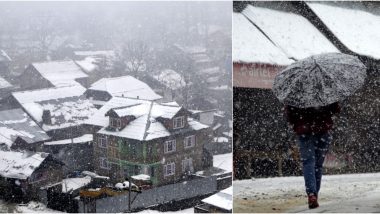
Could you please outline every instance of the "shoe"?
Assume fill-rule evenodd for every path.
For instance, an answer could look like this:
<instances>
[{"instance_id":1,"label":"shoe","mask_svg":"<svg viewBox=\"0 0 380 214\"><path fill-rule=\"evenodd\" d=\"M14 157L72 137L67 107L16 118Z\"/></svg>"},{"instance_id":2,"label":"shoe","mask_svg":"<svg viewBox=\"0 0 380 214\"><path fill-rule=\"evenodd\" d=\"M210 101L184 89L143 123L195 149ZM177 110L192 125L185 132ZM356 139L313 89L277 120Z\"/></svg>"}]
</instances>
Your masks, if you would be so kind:
<instances>
[{"instance_id":1,"label":"shoe","mask_svg":"<svg viewBox=\"0 0 380 214\"><path fill-rule=\"evenodd\" d=\"M308 195L308 201L309 209L313 209L319 207L318 200L317 201L317 196L314 194L312 193Z\"/></svg>"}]
</instances>

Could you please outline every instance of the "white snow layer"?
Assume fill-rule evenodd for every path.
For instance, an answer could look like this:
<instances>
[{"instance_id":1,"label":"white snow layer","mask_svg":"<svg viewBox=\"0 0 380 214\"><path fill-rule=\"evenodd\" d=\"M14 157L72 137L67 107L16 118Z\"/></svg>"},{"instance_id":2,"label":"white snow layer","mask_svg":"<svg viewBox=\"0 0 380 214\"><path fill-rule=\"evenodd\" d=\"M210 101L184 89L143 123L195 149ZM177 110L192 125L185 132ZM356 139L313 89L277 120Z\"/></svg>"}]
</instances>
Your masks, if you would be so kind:
<instances>
[{"instance_id":1,"label":"white snow layer","mask_svg":"<svg viewBox=\"0 0 380 214\"><path fill-rule=\"evenodd\" d=\"M228 172L232 172L233 165L232 160L232 153L228 153L226 154L214 155L213 158L213 166L219 168L220 168Z\"/></svg>"},{"instance_id":2,"label":"white snow layer","mask_svg":"<svg viewBox=\"0 0 380 214\"><path fill-rule=\"evenodd\" d=\"M72 192L70 191L76 190L90 183L91 182L91 178L90 176L86 176L82 178L71 178L63 179L62 184L62 192L65 193Z\"/></svg>"},{"instance_id":3,"label":"white snow layer","mask_svg":"<svg viewBox=\"0 0 380 214\"><path fill-rule=\"evenodd\" d=\"M0 176L6 178L27 179L40 165L48 156L48 154L40 152L34 153L30 152L2 151L0 149Z\"/></svg>"},{"instance_id":4,"label":"white snow layer","mask_svg":"<svg viewBox=\"0 0 380 214\"><path fill-rule=\"evenodd\" d=\"M227 210L232 210L233 205L232 196L232 187L227 188L213 195L202 200L202 202L213 205L214 206Z\"/></svg>"},{"instance_id":5,"label":"white snow layer","mask_svg":"<svg viewBox=\"0 0 380 214\"><path fill-rule=\"evenodd\" d=\"M70 60L71 61L54 61L48 62L34 63L32 64L36 69L44 78L48 80L55 86L79 85L79 83L75 81L75 79L88 77L74 61Z\"/></svg>"},{"instance_id":6,"label":"white snow layer","mask_svg":"<svg viewBox=\"0 0 380 214\"><path fill-rule=\"evenodd\" d=\"M93 90L104 91L108 92L111 96L121 96L125 97L142 99L151 100L157 100L163 98L157 94L145 83L131 76L121 76L123 77L107 78L103 78L92 84L89 89Z\"/></svg>"},{"instance_id":7,"label":"white snow layer","mask_svg":"<svg viewBox=\"0 0 380 214\"><path fill-rule=\"evenodd\" d=\"M166 118L170 119L174 117L182 108L177 106L169 106L160 104L150 101L145 101L143 103L123 108L119 108L114 110L120 117L125 116L133 116L137 119L132 120L126 127L121 130L117 131L111 131L107 130L108 122L106 124L98 133L139 140L150 140L158 138L170 136L172 134L165 127L162 123L157 120L157 118ZM208 127L188 117L188 122L190 127L194 130L198 130L203 129ZM102 106L101 111L105 110Z\"/></svg>"},{"instance_id":8,"label":"white snow layer","mask_svg":"<svg viewBox=\"0 0 380 214\"><path fill-rule=\"evenodd\" d=\"M52 118L52 125L43 124L42 129L46 131L55 129L64 128L74 125L82 124L86 120L93 114L96 109L90 101L86 99L82 95L86 89L81 86L70 86L68 87L49 88L30 91L16 92L12 93L14 97L23 107L32 118L38 122L42 122L42 118L43 110L49 110Z\"/></svg>"},{"instance_id":9,"label":"white snow layer","mask_svg":"<svg viewBox=\"0 0 380 214\"><path fill-rule=\"evenodd\" d=\"M379 30L380 22L380 16L361 10L359 10L344 8L318 3L308 2L309 7L312 9L323 22L338 38L343 44L354 52L372 57L376 59L380 59L380 34Z\"/></svg>"},{"instance_id":10,"label":"white snow layer","mask_svg":"<svg viewBox=\"0 0 380 214\"><path fill-rule=\"evenodd\" d=\"M12 86L8 81L1 77L0 78L0 89L2 89L12 87Z\"/></svg>"},{"instance_id":11,"label":"white snow layer","mask_svg":"<svg viewBox=\"0 0 380 214\"><path fill-rule=\"evenodd\" d=\"M379 200L380 202L380 173L370 173L366 174L353 174L331 175L324 175L322 179L322 186L319 195L319 200L320 208L309 210L306 203L307 201L304 184L304 179L302 176L294 177L281 177L271 178L253 179L234 181L234 209L237 213L239 211L250 212L261 212L259 205L261 203L271 210L274 208L278 211L285 212L311 212L315 213L322 212L337 212L341 213L350 212L363 212L368 213L380 211Z\"/></svg>"},{"instance_id":12,"label":"white snow layer","mask_svg":"<svg viewBox=\"0 0 380 214\"><path fill-rule=\"evenodd\" d=\"M333 52L339 52L339 50L316 28L305 18L299 15L292 13L285 12L248 5L243 13L265 33L273 42L277 46L286 54L288 58L293 58L297 60L302 59L317 54Z\"/></svg>"},{"instance_id":13,"label":"white snow layer","mask_svg":"<svg viewBox=\"0 0 380 214\"><path fill-rule=\"evenodd\" d=\"M76 138L71 139L67 139L55 141L45 142L44 145L62 145L74 143L75 144L79 143L83 143L92 142L93 140L93 135L91 134L85 134L81 136Z\"/></svg>"},{"instance_id":14,"label":"white snow layer","mask_svg":"<svg viewBox=\"0 0 380 214\"><path fill-rule=\"evenodd\" d=\"M294 60L289 59L283 52L266 38L264 34L259 31L243 14L237 13L233 13L233 62L256 63L265 63L279 65L287 65L291 64Z\"/></svg>"}]
</instances>

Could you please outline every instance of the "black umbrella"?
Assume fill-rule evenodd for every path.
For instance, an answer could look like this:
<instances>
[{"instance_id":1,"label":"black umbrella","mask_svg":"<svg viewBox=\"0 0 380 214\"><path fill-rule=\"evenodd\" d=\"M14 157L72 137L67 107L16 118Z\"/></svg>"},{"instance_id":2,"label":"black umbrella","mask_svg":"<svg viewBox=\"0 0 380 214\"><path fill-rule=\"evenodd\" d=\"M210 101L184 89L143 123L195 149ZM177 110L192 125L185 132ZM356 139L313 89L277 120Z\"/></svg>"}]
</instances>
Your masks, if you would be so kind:
<instances>
[{"instance_id":1,"label":"black umbrella","mask_svg":"<svg viewBox=\"0 0 380 214\"><path fill-rule=\"evenodd\" d=\"M275 78L273 86L273 92L280 101L287 105L303 108L324 106L342 100L351 95L362 86L366 77L366 67L357 57L350 55L338 53L328 53L313 56L303 59L292 64L278 74Z\"/></svg>"}]
</instances>

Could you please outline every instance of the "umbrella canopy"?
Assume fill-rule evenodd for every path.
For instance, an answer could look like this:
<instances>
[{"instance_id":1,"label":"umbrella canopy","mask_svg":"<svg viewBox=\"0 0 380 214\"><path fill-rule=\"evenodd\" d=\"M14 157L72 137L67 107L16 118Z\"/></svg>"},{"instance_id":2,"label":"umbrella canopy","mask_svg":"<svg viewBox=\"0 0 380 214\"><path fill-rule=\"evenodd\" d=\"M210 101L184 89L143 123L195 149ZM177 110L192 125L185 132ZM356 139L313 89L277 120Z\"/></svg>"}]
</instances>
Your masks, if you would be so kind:
<instances>
[{"instance_id":1,"label":"umbrella canopy","mask_svg":"<svg viewBox=\"0 0 380 214\"><path fill-rule=\"evenodd\" d=\"M357 57L350 55L338 53L329 53L312 56L304 59L292 64L278 74L275 78L273 86L273 91L276 97L284 104L301 108L325 106L332 103L342 100L351 95L362 86L366 77L366 67Z\"/></svg>"}]
</instances>

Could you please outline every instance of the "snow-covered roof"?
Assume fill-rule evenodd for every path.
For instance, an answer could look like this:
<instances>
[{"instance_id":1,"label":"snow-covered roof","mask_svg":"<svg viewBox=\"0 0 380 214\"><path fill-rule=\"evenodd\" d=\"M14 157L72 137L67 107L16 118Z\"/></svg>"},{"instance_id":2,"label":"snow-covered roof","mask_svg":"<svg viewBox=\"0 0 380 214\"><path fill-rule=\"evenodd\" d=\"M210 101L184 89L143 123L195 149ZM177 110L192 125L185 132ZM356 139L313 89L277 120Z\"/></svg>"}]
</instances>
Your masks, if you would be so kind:
<instances>
[{"instance_id":1,"label":"snow-covered roof","mask_svg":"<svg viewBox=\"0 0 380 214\"><path fill-rule=\"evenodd\" d=\"M131 176L132 179L138 180L142 180L146 181L150 180L150 176L145 174L141 174L137 175Z\"/></svg>"},{"instance_id":2,"label":"snow-covered roof","mask_svg":"<svg viewBox=\"0 0 380 214\"><path fill-rule=\"evenodd\" d=\"M186 86L186 84L183 77L179 74L173 70L169 69L165 69L167 70L162 70L158 75L154 75L153 78L154 78L162 84L171 89L174 90L180 89Z\"/></svg>"},{"instance_id":3,"label":"snow-covered roof","mask_svg":"<svg viewBox=\"0 0 380 214\"><path fill-rule=\"evenodd\" d=\"M40 152L34 153L23 151L25 152L7 151L0 151L0 175L1 177L21 179L27 179L41 164L48 156L50 154Z\"/></svg>"},{"instance_id":4,"label":"snow-covered roof","mask_svg":"<svg viewBox=\"0 0 380 214\"><path fill-rule=\"evenodd\" d=\"M68 61L55 61L36 63L32 63L32 65L43 77L49 81L55 86L60 87L58 86L78 85L79 83L75 81L75 79L89 77L82 70L74 61L70 60Z\"/></svg>"},{"instance_id":5,"label":"snow-covered roof","mask_svg":"<svg viewBox=\"0 0 380 214\"><path fill-rule=\"evenodd\" d=\"M248 5L242 13L260 28L270 39L273 43L285 53L288 58L299 60L317 54L333 52L340 52L316 27L315 27L305 18L303 16L288 12L283 12L281 11Z\"/></svg>"},{"instance_id":6,"label":"snow-covered roof","mask_svg":"<svg viewBox=\"0 0 380 214\"><path fill-rule=\"evenodd\" d=\"M9 88L13 86L8 82L8 81L1 77L0 78L0 89Z\"/></svg>"},{"instance_id":7,"label":"snow-covered roof","mask_svg":"<svg viewBox=\"0 0 380 214\"><path fill-rule=\"evenodd\" d=\"M109 120L106 114L110 109L122 107L132 106L143 103L148 103L148 101L138 99L134 99L122 97L113 97L107 102L99 109L95 111L93 115L85 122L86 124L104 127L108 126Z\"/></svg>"},{"instance_id":8,"label":"snow-covered roof","mask_svg":"<svg viewBox=\"0 0 380 214\"><path fill-rule=\"evenodd\" d=\"M216 67L212 67L199 70L199 73L204 74L211 75L209 76L214 75L219 75L221 74L220 67L214 66Z\"/></svg>"},{"instance_id":9,"label":"snow-covered roof","mask_svg":"<svg viewBox=\"0 0 380 214\"><path fill-rule=\"evenodd\" d=\"M213 206L221 208L225 210L232 210L233 203L232 202L232 187L230 187L228 188L223 190L213 195L202 200L202 202L213 205Z\"/></svg>"},{"instance_id":10,"label":"snow-covered roof","mask_svg":"<svg viewBox=\"0 0 380 214\"><path fill-rule=\"evenodd\" d=\"M189 54L197 54L204 53L206 52L206 48L201 46L184 46L177 44L175 44L173 45L182 51Z\"/></svg>"},{"instance_id":11,"label":"snow-covered roof","mask_svg":"<svg viewBox=\"0 0 380 214\"><path fill-rule=\"evenodd\" d=\"M233 158L232 153L227 153L225 154L214 155L213 158L213 165L214 167L222 169L228 172L232 172L233 167L233 163L232 162Z\"/></svg>"},{"instance_id":12,"label":"snow-covered roof","mask_svg":"<svg viewBox=\"0 0 380 214\"><path fill-rule=\"evenodd\" d=\"M108 78L103 78L99 80L91 85L90 90L104 91L108 92L111 96L122 96L132 98L136 98L150 100L157 100L163 98L157 94L145 83L131 76L120 76L122 77Z\"/></svg>"},{"instance_id":13,"label":"snow-covered roof","mask_svg":"<svg viewBox=\"0 0 380 214\"><path fill-rule=\"evenodd\" d=\"M97 69L98 69L97 61L98 60L92 57L86 57L86 58L82 60L78 60L74 61L87 73L90 73L96 70Z\"/></svg>"},{"instance_id":14,"label":"snow-covered roof","mask_svg":"<svg viewBox=\"0 0 380 214\"><path fill-rule=\"evenodd\" d=\"M23 103L38 102L42 101L60 99L70 97L74 97L83 95L86 90L85 88L79 85L77 86L56 87L54 88L47 88L35 90L22 91L18 92L13 92L12 95L16 98L18 102L22 104Z\"/></svg>"},{"instance_id":15,"label":"snow-covered roof","mask_svg":"<svg viewBox=\"0 0 380 214\"><path fill-rule=\"evenodd\" d=\"M55 141L45 142L44 145L59 145L72 144L78 144L92 142L93 140L93 135L91 134L85 134L81 136L76 138L71 139L67 139Z\"/></svg>"},{"instance_id":16,"label":"snow-covered roof","mask_svg":"<svg viewBox=\"0 0 380 214\"><path fill-rule=\"evenodd\" d=\"M84 176L86 177L76 178L67 178L62 180L62 191L63 193L67 193L85 186L90 183L92 179L91 178L90 176Z\"/></svg>"},{"instance_id":17,"label":"snow-covered roof","mask_svg":"<svg viewBox=\"0 0 380 214\"><path fill-rule=\"evenodd\" d=\"M357 53L372 57L376 59L380 59L380 44L379 46L380 36L379 28L380 24L380 16L365 11L345 8L313 2L307 2L308 6L312 9L321 20L347 48Z\"/></svg>"},{"instance_id":18,"label":"snow-covered roof","mask_svg":"<svg viewBox=\"0 0 380 214\"><path fill-rule=\"evenodd\" d=\"M136 117L125 127L121 130L117 131L111 131L107 129L108 123L108 118L106 125L98 133L107 135L111 135L121 137L143 141L144 140L150 140L170 136L171 134L159 120L156 119L161 118L171 118L177 114L182 108L178 106L171 106L160 104L151 101L147 101L139 104L132 105L128 107L120 108L116 109L117 113L121 115L128 115ZM200 130L209 127L196 121L189 117L188 120L189 128L193 130ZM105 106L100 109L103 109Z\"/></svg>"},{"instance_id":19,"label":"snow-covered roof","mask_svg":"<svg viewBox=\"0 0 380 214\"><path fill-rule=\"evenodd\" d=\"M74 54L78 56L102 56L115 57L116 55L114 51L112 50L102 50L100 51L74 51Z\"/></svg>"},{"instance_id":20,"label":"snow-covered roof","mask_svg":"<svg viewBox=\"0 0 380 214\"><path fill-rule=\"evenodd\" d=\"M277 47L262 33L242 14L238 13L233 13L233 54L233 62L254 63L260 63L280 65L288 65L294 61L290 59Z\"/></svg>"},{"instance_id":21,"label":"snow-covered roof","mask_svg":"<svg viewBox=\"0 0 380 214\"><path fill-rule=\"evenodd\" d=\"M74 126L82 124L85 121L94 113L96 109L90 101L86 99L83 94L86 89L81 86L69 86L67 87L51 88L19 92L12 93L14 98L20 103L25 111L36 121L42 124L42 115L44 110L50 110L52 125L43 124L41 128L46 131Z\"/></svg>"},{"instance_id":22,"label":"snow-covered roof","mask_svg":"<svg viewBox=\"0 0 380 214\"><path fill-rule=\"evenodd\" d=\"M8 62L12 61L8 54L3 50L0 50L0 62Z\"/></svg>"},{"instance_id":23,"label":"snow-covered roof","mask_svg":"<svg viewBox=\"0 0 380 214\"><path fill-rule=\"evenodd\" d=\"M17 137L22 138L25 142L29 143L33 143L41 141L48 140L49 136L28 116L25 112L20 109L14 109L10 110L0 111L0 144L6 144L9 149Z\"/></svg>"}]
</instances>

